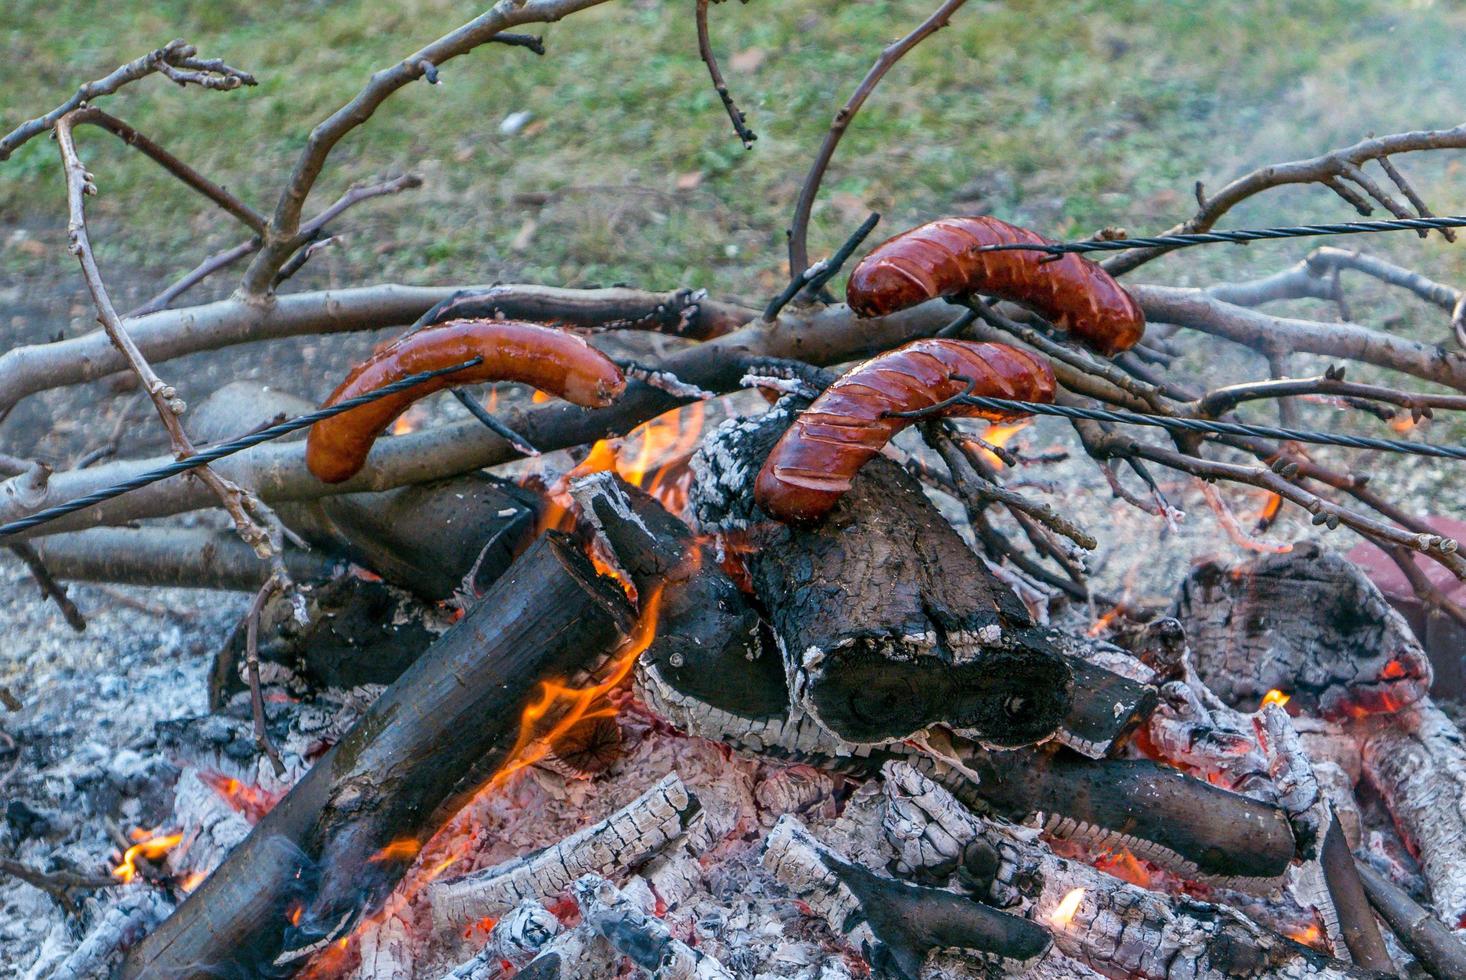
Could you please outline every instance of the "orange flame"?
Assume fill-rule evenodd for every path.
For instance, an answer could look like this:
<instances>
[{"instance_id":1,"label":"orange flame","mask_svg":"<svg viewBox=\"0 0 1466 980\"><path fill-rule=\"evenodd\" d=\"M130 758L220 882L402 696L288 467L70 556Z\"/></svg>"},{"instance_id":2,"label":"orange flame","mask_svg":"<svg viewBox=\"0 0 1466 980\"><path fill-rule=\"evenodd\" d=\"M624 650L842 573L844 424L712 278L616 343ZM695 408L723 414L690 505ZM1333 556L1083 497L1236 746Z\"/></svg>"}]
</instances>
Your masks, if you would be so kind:
<instances>
[{"instance_id":1,"label":"orange flame","mask_svg":"<svg viewBox=\"0 0 1466 980\"><path fill-rule=\"evenodd\" d=\"M1004 448L1018 433L1032 424L1033 418L1023 418L1010 423L990 423L981 437L983 441L999 448ZM978 447L983 458L996 470L1002 470L1006 465L998 455L985 448Z\"/></svg>"},{"instance_id":2,"label":"orange flame","mask_svg":"<svg viewBox=\"0 0 1466 980\"><path fill-rule=\"evenodd\" d=\"M1323 936L1322 929L1316 924L1310 924L1306 929L1291 931L1288 937L1299 943L1309 946L1314 946L1322 940Z\"/></svg>"},{"instance_id":3,"label":"orange flame","mask_svg":"<svg viewBox=\"0 0 1466 980\"><path fill-rule=\"evenodd\" d=\"M1117 605L1096 619L1096 620L1086 632L1089 637L1099 637L1113 621L1121 615L1122 607Z\"/></svg>"},{"instance_id":4,"label":"orange flame","mask_svg":"<svg viewBox=\"0 0 1466 980\"><path fill-rule=\"evenodd\" d=\"M216 791L237 812L242 813L251 824L256 823L275 806L283 796L284 792L275 793L258 786L246 784L235 778L213 773L200 773L200 779Z\"/></svg>"},{"instance_id":5,"label":"orange flame","mask_svg":"<svg viewBox=\"0 0 1466 980\"><path fill-rule=\"evenodd\" d=\"M207 876L203 871L195 870L188 875L180 885L181 889L184 893L190 893L194 890L204 881Z\"/></svg>"},{"instance_id":6,"label":"orange flame","mask_svg":"<svg viewBox=\"0 0 1466 980\"><path fill-rule=\"evenodd\" d=\"M112 869L112 875L127 884L133 881L137 873L136 862L139 858L154 860L161 858L182 841L183 835L180 833L157 837L157 832L134 830L130 835L137 843L127 849L124 854L121 863Z\"/></svg>"},{"instance_id":7,"label":"orange flame","mask_svg":"<svg viewBox=\"0 0 1466 980\"><path fill-rule=\"evenodd\" d=\"M391 842L369 858L369 862L380 862L410 860L416 857L422 846L420 842L412 838L399 838Z\"/></svg>"},{"instance_id":8,"label":"orange flame","mask_svg":"<svg viewBox=\"0 0 1466 980\"><path fill-rule=\"evenodd\" d=\"M1273 704L1283 707L1291 700L1290 696L1277 689L1270 689L1264 696L1260 704L1259 709L1267 706Z\"/></svg>"},{"instance_id":9,"label":"orange flame","mask_svg":"<svg viewBox=\"0 0 1466 980\"><path fill-rule=\"evenodd\" d=\"M1067 928L1072 921L1079 907L1085 896L1086 890L1082 887L1072 889L1067 893L1049 917L1050 922L1057 928Z\"/></svg>"},{"instance_id":10,"label":"orange flame","mask_svg":"<svg viewBox=\"0 0 1466 980\"><path fill-rule=\"evenodd\" d=\"M1122 847L1117 851L1104 854L1096 858L1093 863L1096 868L1124 881L1147 889L1151 887L1151 875L1130 850Z\"/></svg>"},{"instance_id":11,"label":"orange flame","mask_svg":"<svg viewBox=\"0 0 1466 980\"><path fill-rule=\"evenodd\" d=\"M1260 530L1265 530L1275 521L1281 510L1283 498L1275 493L1269 492L1256 520L1256 527Z\"/></svg>"}]
</instances>

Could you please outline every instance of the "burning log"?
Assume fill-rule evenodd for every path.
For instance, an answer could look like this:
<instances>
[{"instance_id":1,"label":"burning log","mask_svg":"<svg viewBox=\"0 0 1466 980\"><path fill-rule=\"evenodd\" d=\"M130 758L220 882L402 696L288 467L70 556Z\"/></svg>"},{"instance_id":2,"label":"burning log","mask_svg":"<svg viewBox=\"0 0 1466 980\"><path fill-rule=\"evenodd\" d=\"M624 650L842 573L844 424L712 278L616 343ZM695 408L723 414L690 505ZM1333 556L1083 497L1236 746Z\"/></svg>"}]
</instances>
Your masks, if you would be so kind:
<instances>
[{"instance_id":1,"label":"burning log","mask_svg":"<svg viewBox=\"0 0 1466 980\"><path fill-rule=\"evenodd\" d=\"M162 587L257 591L269 576L270 568L234 533L167 527L101 528L37 538L32 544L47 569L58 579ZM327 576L336 563L323 555L288 547L280 554L290 575L299 582Z\"/></svg>"},{"instance_id":2,"label":"burning log","mask_svg":"<svg viewBox=\"0 0 1466 980\"><path fill-rule=\"evenodd\" d=\"M1230 569L1212 562L1196 567L1182 585L1173 610L1189 636L1195 668L1206 685L1229 704L1258 705L1270 690L1278 690L1297 699L1297 706L1332 719L1393 711L1420 700L1428 691L1432 678L1430 662L1404 620L1359 568L1337 554L1302 541L1286 554L1272 555Z\"/></svg>"},{"instance_id":3,"label":"burning log","mask_svg":"<svg viewBox=\"0 0 1466 980\"><path fill-rule=\"evenodd\" d=\"M919 886L879 875L843 859L813 837L794 816L785 816L775 825L766 842L762 858L765 867L862 954L880 974L911 980L923 975L923 963L934 950L961 950L973 963L1018 972L1037 962L1049 949L1052 939L1043 927L945 890Z\"/></svg>"},{"instance_id":4,"label":"burning log","mask_svg":"<svg viewBox=\"0 0 1466 980\"><path fill-rule=\"evenodd\" d=\"M1070 706L1057 733L1058 741L1089 758L1103 758L1131 730L1152 714L1158 700L1156 688L1149 682L1154 673L1117 647L1049 628L1044 634L1046 639L1061 652L1073 675L1073 689Z\"/></svg>"},{"instance_id":5,"label":"burning log","mask_svg":"<svg viewBox=\"0 0 1466 980\"><path fill-rule=\"evenodd\" d=\"M230 855L228 860L126 959L122 976L202 977L219 968L292 970L309 952L343 936L364 911L380 902L408 867L424 841L504 764L516 748L520 717L542 678L569 675L609 652L631 629L632 615L625 600L563 536L551 534L536 542L465 616L403 674Z\"/></svg>"},{"instance_id":6,"label":"burning log","mask_svg":"<svg viewBox=\"0 0 1466 980\"><path fill-rule=\"evenodd\" d=\"M685 841L704 828L701 804L674 773L669 775L622 809L554 845L502 864L453 879L433 882L427 890L435 925L439 930L458 930L483 917L498 917L514 906L529 899L549 899L567 890L580 876L605 874L618 869L631 870L662 850Z\"/></svg>"},{"instance_id":7,"label":"burning log","mask_svg":"<svg viewBox=\"0 0 1466 980\"><path fill-rule=\"evenodd\" d=\"M899 842L920 835L979 833L978 846L997 852L996 867L990 877L976 877L981 892L999 906L1052 925L1054 944L1065 954L1108 977L1142 980L1208 980L1249 976L1355 978L1383 976L1370 971L1357 969L1276 934L1269 933L1228 907L1149 891L1085 865L1057 857L1028 831L975 817L949 792L910 766L897 763L886 768L887 836ZM975 841L957 838L953 842L967 849Z\"/></svg>"},{"instance_id":8,"label":"burning log","mask_svg":"<svg viewBox=\"0 0 1466 980\"><path fill-rule=\"evenodd\" d=\"M1007 587L998 582L926 498L918 482L893 461L877 457L863 468L827 518L814 526L788 527L768 521L753 501L754 476L802 401L790 396L760 418L729 420L707 439L694 459L693 507L703 530L745 535L750 548L746 558L756 593L766 608L783 656L795 702L832 732L848 742L880 743L908 737L937 723L993 745L1023 745L1052 735L1068 711L1072 678L1068 667L1033 626L1025 606Z\"/></svg>"},{"instance_id":9,"label":"burning log","mask_svg":"<svg viewBox=\"0 0 1466 980\"><path fill-rule=\"evenodd\" d=\"M305 501L279 503L275 510L285 525L319 549L356 561L393 583L428 599L446 599L465 587L464 579L472 570L478 591L493 583L532 538L543 503L538 496L511 483L483 473L470 473L431 483L378 492L353 493ZM226 439L252 428L313 410L316 406L291 394L242 380L223 387L199 405L192 429L208 440Z\"/></svg>"},{"instance_id":10,"label":"burning log","mask_svg":"<svg viewBox=\"0 0 1466 980\"><path fill-rule=\"evenodd\" d=\"M608 881L596 875L586 875L574 883L573 892L584 922L607 940L613 947L656 980L733 980L734 975L715 959L674 938L667 926L658 919L647 915Z\"/></svg>"},{"instance_id":11,"label":"burning log","mask_svg":"<svg viewBox=\"0 0 1466 980\"><path fill-rule=\"evenodd\" d=\"M1387 717L1359 722L1365 776L1384 799L1397 829L1420 863L1437 917L1452 929L1466 929L1466 777L1466 749L1461 732L1449 717L1428 700Z\"/></svg>"},{"instance_id":12,"label":"burning log","mask_svg":"<svg viewBox=\"0 0 1466 980\"><path fill-rule=\"evenodd\" d=\"M1444 925L1381 874L1361 861L1357 866L1358 876L1371 904L1403 944L1431 976L1444 980L1455 980L1466 975L1466 946Z\"/></svg>"}]
</instances>

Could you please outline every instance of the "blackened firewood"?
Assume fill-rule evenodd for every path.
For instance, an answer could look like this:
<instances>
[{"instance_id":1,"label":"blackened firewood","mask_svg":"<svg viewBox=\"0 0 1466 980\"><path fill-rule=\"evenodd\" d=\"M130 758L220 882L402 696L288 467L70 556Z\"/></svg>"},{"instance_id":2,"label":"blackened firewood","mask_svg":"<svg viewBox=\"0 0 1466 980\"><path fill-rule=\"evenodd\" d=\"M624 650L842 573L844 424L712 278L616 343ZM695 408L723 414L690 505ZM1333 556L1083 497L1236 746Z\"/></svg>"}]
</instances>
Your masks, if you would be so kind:
<instances>
[{"instance_id":1,"label":"blackened firewood","mask_svg":"<svg viewBox=\"0 0 1466 980\"><path fill-rule=\"evenodd\" d=\"M128 955L123 977L204 977L230 970L253 976L269 970L287 975L304 961L304 952L340 938L364 914L382 901L411 863L415 847L384 848L392 841L424 842L503 765L516 740L522 712L543 679L586 670L623 640L634 620L624 596L562 535L553 534L537 541L466 615L403 674L230 855L223 865L157 930ZM292 926L292 906L301 912Z\"/></svg>"},{"instance_id":2,"label":"blackened firewood","mask_svg":"<svg viewBox=\"0 0 1466 980\"><path fill-rule=\"evenodd\" d=\"M482 591L498 577L532 538L543 503L536 494L485 473L471 473L431 483L379 492L338 495L307 501L279 503L275 510L285 525L323 552L348 558L424 598L434 600L449 598L462 586L465 575L476 568L474 587ZM191 427L201 438L213 440L231 437L253 427L313 410L315 406L295 396L243 380L226 386L200 404Z\"/></svg>"},{"instance_id":3,"label":"blackened firewood","mask_svg":"<svg viewBox=\"0 0 1466 980\"><path fill-rule=\"evenodd\" d=\"M922 964L936 950L958 950L981 962L1019 973L1047 953L1052 941L1047 931L1036 923L997 910L952 892L891 879L845 860L812 836L796 818L787 814L778 821L766 841L762 859L767 869L865 956L878 975L913 980L922 975Z\"/></svg>"},{"instance_id":4,"label":"blackened firewood","mask_svg":"<svg viewBox=\"0 0 1466 980\"><path fill-rule=\"evenodd\" d=\"M1431 976L1444 980L1458 980L1466 975L1466 946L1449 928L1412 900L1407 893L1397 887L1384 876L1364 862L1357 862L1357 873L1370 902L1405 947Z\"/></svg>"},{"instance_id":5,"label":"blackened firewood","mask_svg":"<svg viewBox=\"0 0 1466 980\"><path fill-rule=\"evenodd\" d=\"M1343 940L1356 965L1387 972L1394 969L1373 914L1341 824L1335 815L1324 832L1319 860L1333 907L1337 915Z\"/></svg>"},{"instance_id":6,"label":"blackened firewood","mask_svg":"<svg viewBox=\"0 0 1466 980\"><path fill-rule=\"evenodd\" d=\"M1271 555L1232 568L1209 562L1194 569L1181 587L1173 611L1184 627L1196 670L1208 687L1224 700L1245 710L1253 710L1271 688L1290 695L1303 710L1335 719L1395 710L1424 698L1432 680L1429 660L1405 621L1358 567L1336 554L1304 541L1285 554Z\"/></svg>"},{"instance_id":7,"label":"blackened firewood","mask_svg":"<svg viewBox=\"0 0 1466 980\"><path fill-rule=\"evenodd\" d=\"M298 695L326 689L393 683L449 626L445 611L385 582L350 576L310 583L301 592L306 608L306 624L297 621L291 596L275 593L265 603L260 616L258 651L261 664L275 664L282 670L269 672L265 682L282 685ZM246 657L245 623L237 624L214 659L209 680L210 707L217 711L235 694L248 688L240 673Z\"/></svg>"},{"instance_id":8,"label":"blackened firewood","mask_svg":"<svg viewBox=\"0 0 1466 980\"><path fill-rule=\"evenodd\" d=\"M1151 714L1158 702L1157 689L1149 681L1150 670L1119 648L1106 643L1051 628L1044 631L1044 636L1064 657L1074 676L1071 703L1058 732L1059 741L1089 758L1103 757L1124 741L1124 736Z\"/></svg>"},{"instance_id":9,"label":"blackened firewood","mask_svg":"<svg viewBox=\"0 0 1466 980\"><path fill-rule=\"evenodd\" d=\"M1069 708L1071 677L1068 667L1032 624L1023 603L993 576L927 499L916 480L894 462L879 457L867 463L829 517L814 526L790 527L769 521L752 501L753 478L800 403L793 395L759 418L730 420L708 438L694 460L693 506L702 530L740 533L751 548L746 557L754 586L779 641L794 700L832 732L850 742L876 743L904 738L938 723L994 745L1021 745L1052 735Z\"/></svg>"}]
</instances>

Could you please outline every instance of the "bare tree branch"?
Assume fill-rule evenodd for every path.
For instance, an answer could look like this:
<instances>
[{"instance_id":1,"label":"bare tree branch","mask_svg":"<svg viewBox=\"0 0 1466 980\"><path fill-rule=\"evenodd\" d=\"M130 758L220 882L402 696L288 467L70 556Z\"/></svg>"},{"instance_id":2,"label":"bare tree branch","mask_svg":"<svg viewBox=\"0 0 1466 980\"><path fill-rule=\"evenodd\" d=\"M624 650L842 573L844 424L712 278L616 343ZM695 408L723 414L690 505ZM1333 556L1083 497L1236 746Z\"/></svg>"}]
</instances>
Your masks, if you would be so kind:
<instances>
[{"instance_id":1,"label":"bare tree branch","mask_svg":"<svg viewBox=\"0 0 1466 980\"><path fill-rule=\"evenodd\" d=\"M836 114L801 188L789 233L789 276L793 278L809 267L807 242L809 221L819 186L838 145L851 121L889 69L908 52L926 38L947 25L951 15L963 6L967 0L946 0L926 20L906 36L885 48L847 101Z\"/></svg>"},{"instance_id":2,"label":"bare tree branch","mask_svg":"<svg viewBox=\"0 0 1466 980\"><path fill-rule=\"evenodd\" d=\"M758 136L747 126L745 114L738 108L731 95L712 50L708 24L708 12L709 0L696 0L695 17L700 56L707 67L716 91L722 102L738 137L746 149L751 148Z\"/></svg>"},{"instance_id":3,"label":"bare tree branch","mask_svg":"<svg viewBox=\"0 0 1466 980\"><path fill-rule=\"evenodd\" d=\"M196 48L180 39L175 39L164 46L121 66L103 78L83 84L70 99L48 113L25 122L0 140L0 161L6 160L20 146L49 129L65 115L97 98L114 93L125 85L151 74L161 72L179 84L195 84L208 89L228 91L244 85L256 85L253 76L216 60L205 61L195 58Z\"/></svg>"},{"instance_id":4,"label":"bare tree branch","mask_svg":"<svg viewBox=\"0 0 1466 980\"><path fill-rule=\"evenodd\" d=\"M1384 159L1390 155L1425 150L1466 148L1466 124L1448 130L1416 131L1368 139L1312 158L1262 167L1230 182L1209 199L1198 188L1199 210L1188 220L1167 230L1164 234L1181 234L1209 231L1221 217L1242 201L1271 188L1290 184L1321 183L1338 191L1338 178L1353 179L1363 173L1358 168L1367 161ZM1114 275L1126 273L1172 250L1167 247L1132 250L1104 261L1102 265ZM1417 204L1418 216L1405 212L1404 217L1429 217L1431 212ZM1370 181L1384 200L1389 196ZM1357 208L1359 199L1345 195ZM1389 209L1398 214L1398 204Z\"/></svg>"},{"instance_id":5,"label":"bare tree branch","mask_svg":"<svg viewBox=\"0 0 1466 980\"><path fill-rule=\"evenodd\" d=\"M85 107L68 116L72 126L85 124L95 126L114 135L155 162L187 186L205 197L257 234L263 234L267 219L225 188L209 180L125 122L94 107Z\"/></svg>"},{"instance_id":6,"label":"bare tree branch","mask_svg":"<svg viewBox=\"0 0 1466 980\"><path fill-rule=\"evenodd\" d=\"M86 621L75 604L70 598L65 587L56 581L45 563L32 546L25 541L8 545L9 550L24 563L41 589L43 596L54 601L69 626L76 632L83 632L86 628Z\"/></svg>"},{"instance_id":7,"label":"bare tree branch","mask_svg":"<svg viewBox=\"0 0 1466 980\"><path fill-rule=\"evenodd\" d=\"M1265 353L1271 350L1308 353L1360 361L1466 391L1466 354L1413 341L1354 324L1328 323L1273 316L1219 301L1204 290L1150 285L1134 285L1127 287L1143 309L1149 321L1174 324L1224 338Z\"/></svg>"},{"instance_id":8,"label":"bare tree branch","mask_svg":"<svg viewBox=\"0 0 1466 980\"><path fill-rule=\"evenodd\" d=\"M310 239L299 226L303 207L332 150L349 132L368 121L384 101L402 87L439 69L444 63L493 40L502 31L525 23L554 22L570 14L606 2L602 0L500 0L489 11L422 48L391 67L378 71L352 100L314 128L280 196L265 235L265 243L244 274L242 292L257 299L269 295L275 275L291 254Z\"/></svg>"}]
</instances>

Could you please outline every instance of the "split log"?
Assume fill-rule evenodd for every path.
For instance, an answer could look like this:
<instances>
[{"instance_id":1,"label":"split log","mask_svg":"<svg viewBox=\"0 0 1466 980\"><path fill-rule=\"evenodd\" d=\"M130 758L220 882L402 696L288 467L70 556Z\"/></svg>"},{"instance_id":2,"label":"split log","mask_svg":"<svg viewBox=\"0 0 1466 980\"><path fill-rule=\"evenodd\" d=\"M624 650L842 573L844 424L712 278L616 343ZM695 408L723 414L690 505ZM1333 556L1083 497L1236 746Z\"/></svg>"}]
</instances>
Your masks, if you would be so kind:
<instances>
[{"instance_id":1,"label":"split log","mask_svg":"<svg viewBox=\"0 0 1466 980\"><path fill-rule=\"evenodd\" d=\"M1439 980L1458 980L1466 975L1466 945L1443 924L1380 873L1361 861L1357 866L1358 876L1371 904L1424 969Z\"/></svg>"},{"instance_id":2,"label":"split log","mask_svg":"<svg viewBox=\"0 0 1466 980\"><path fill-rule=\"evenodd\" d=\"M231 854L227 861L127 958L122 976L204 977L219 969L292 971L309 951L341 938L361 915L382 901L416 856L417 849L500 768L516 741L522 711L544 678L571 674L611 651L632 626L632 613L620 591L596 574L588 561L564 536L551 534L537 541L463 618L400 677ZM385 849L394 840L412 845Z\"/></svg>"},{"instance_id":3,"label":"split log","mask_svg":"<svg viewBox=\"0 0 1466 980\"><path fill-rule=\"evenodd\" d=\"M282 522L319 550L351 560L428 600L447 599L463 588L465 575L476 569L474 587L481 591L498 578L534 535L543 503L538 495L486 473L469 473L432 483L372 493L357 493L279 504L275 509ZM316 406L291 394L250 381L230 383L203 401L195 412L191 428L201 440L217 441L313 410ZM286 439L297 442L306 436L303 431Z\"/></svg>"},{"instance_id":4,"label":"split log","mask_svg":"<svg viewBox=\"0 0 1466 980\"><path fill-rule=\"evenodd\" d=\"M272 571L235 533L168 527L138 528L98 528L35 539L33 545L45 566L57 579L161 587L257 591ZM325 555L287 547L281 556L290 575L299 582L329 576L336 563Z\"/></svg>"},{"instance_id":5,"label":"split log","mask_svg":"<svg viewBox=\"0 0 1466 980\"><path fill-rule=\"evenodd\" d=\"M586 875L575 882L571 891L580 909L583 922L605 938L617 952L625 956L655 980L733 980L734 975L714 958L674 938L669 929L660 919L649 916L607 880L596 875Z\"/></svg>"},{"instance_id":6,"label":"split log","mask_svg":"<svg viewBox=\"0 0 1466 980\"><path fill-rule=\"evenodd\" d=\"M865 465L827 519L812 526L790 527L770 522L753 501L753 479L771 448L803 403L791 395L761 417L728 420L707 438L693 460L693 507L702 530L740 534L751 548L745 559L780 646L794 701L834 734L849 742L880 743L906 738L936 724L994 745L1021 745L1052 736L1069 708L1072 672L1032 624L1025 605L991 573L926 498L919 483L895 462L878 456Z\"/></svg>"},{"instance_id":7,"label":"split log","mask_svg":"<svg viewBox=\"0 0 1466 980\"><path fill-rule=\"evenodd\" d=\"M434 881L426 890L436 928L441 931L459 931L467 924L485 917L497 917L527 899L549 899L564 892L582 875L610 873L614 870L633 870L657 853L703 828L703 813L700 802L675 774L670 774L625 807L557 843L502 864L453 879Z\"/></svg>"},{"instance_id":8,"label":"split log","mask_svg":"<svg viewBox=\"0 0 1466 980\"><path fill-rule=\"evenodd\" d=\"M364 684L391 684L446 631L451 621L445 611L387 583L350 576L311 583L302 591L307 622L297 620L292 595L273 594L261 608L257 647L264 682L285 687L298 696L329 689L347 689ZM248 689L242 675L246 660L246 623L237 624L215 657L209 677L210 708L218 712L234 694Z\"/></svg>"},{"instance_id":9,"label":"split log","mask_svg":"<svg viewBox=\"0 0 1466 980\"><path fill-rule=\"evenodd\" d=\"M795 817L785 816L776 824L765 843L762 860L766 868L866 958L879 975L914 980L923 975L923 964L933 951L959 950L976 963L1016 972L1035 964L1050 948L1051 938L1043 927L945 890L919 886L883 876L843 859L813 837Z\"/></svg>"},{"instance_id":10,"label":"split log","mask_svg":"<svg viewBox=\"0 0 1466 980\"><path fill-rule=\"evenodd\" d=\"M1383 798L1398 831L1420 863L1437 917L1452 929L1466 929L1466 741L1452 720L1428 699L1389 717L1367 720L1359 725L1365 776Z\"/></svg>"},{"instance_id":11,"label":"split log","mask_svg":"<svg viewBox=\"0 0 1466 980\"><path fill-rule=\"evenodd\" d=\"M909 836L924 818L945 832L963 829L981 834L982 842L999 855L986 895L995 904L1052 927L1054 944L1064 953L1107 977L1141 980L1223 980L1234 977L1359 978L1384 975L1354 968L1260 927L1228 907L1149 891L1119 880L1088 865L1057 857L1029 831L964 814L964 804L911 766L895 764L886 768L885 794L901 836ZM1067 916L1058 910L1068 897ZM971 842L957 839L955 843L966 848Z\"/></svg>"},{"instance_id":12,"label":"split log","mask_svg":"<svg viewBox=\"0 0 1466 980\"><path fill-rule=\"evenodd\" d=\"M1194 665L1205 684L1226 702L1250 710L1273 688L1296 698L1299 708L1336 719L1397 710L1426 696L1432 677L1430 661L1404 620L1360 569L1337 554L1302 541L1289 552L1230 567L1208 562L1195 568L1182 585L1173 609L1189 637Z\"/></svg>"}]
</instances>

